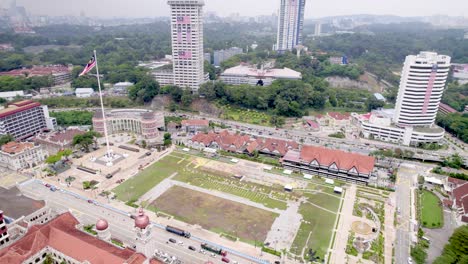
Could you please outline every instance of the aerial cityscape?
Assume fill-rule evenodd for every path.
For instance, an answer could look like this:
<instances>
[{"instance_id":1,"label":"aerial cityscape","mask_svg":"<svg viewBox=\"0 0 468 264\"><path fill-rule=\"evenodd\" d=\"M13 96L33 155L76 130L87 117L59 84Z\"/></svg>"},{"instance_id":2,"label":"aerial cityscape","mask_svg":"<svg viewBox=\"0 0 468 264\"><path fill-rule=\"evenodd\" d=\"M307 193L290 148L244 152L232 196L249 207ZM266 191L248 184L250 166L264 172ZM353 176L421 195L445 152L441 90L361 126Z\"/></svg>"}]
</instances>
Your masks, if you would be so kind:
<instances>
[{"instance_id":1,"label":"aerial cityscape","mask_svg":"<svg viewBox=\"0 0 468 264\"><path fill-rule=\"evenodd\" d=\"M86 2L63 1L4 0L0 4L0 264L87 264L173 264L297 264L301 263L352 264L457 264L468 263L468 63L468 3L460 0L447 3L417 0L412 3L390 0L375 8L364 0L338 1L287 0L231 1L202 0L128 1L121 0Z\"/></svg>"}]
</instances>

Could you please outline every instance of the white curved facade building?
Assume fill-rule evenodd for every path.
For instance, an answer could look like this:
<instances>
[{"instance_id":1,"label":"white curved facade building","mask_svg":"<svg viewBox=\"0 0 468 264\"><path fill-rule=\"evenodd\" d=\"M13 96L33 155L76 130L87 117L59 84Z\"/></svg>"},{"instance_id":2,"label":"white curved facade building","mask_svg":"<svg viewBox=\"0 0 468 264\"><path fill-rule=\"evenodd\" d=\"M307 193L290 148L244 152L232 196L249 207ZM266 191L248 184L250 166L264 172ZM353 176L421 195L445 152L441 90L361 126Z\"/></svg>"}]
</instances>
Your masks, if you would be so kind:
<instances>
[{"instance_id":1,"label":"white curved facade building","mask_svg":"<svg viewBox=\"0 0 468 264\"><path fill-rule=\"evenodd\" d=\"M450 57L432 52L420 52L417 56L412 55L407 56L403 68L399 91L396 104L394 119L395 124L401 127L413 127L418 126L429 127L433 126L439 108L439 104L442 96L450 69Z\"/></svg>"},{"instance_id":2,"label":"white curved facade building","mask_svg":"<svg viewBox=\"0 0 468 264\"><path fill-rule=\"evenodd\" d=\"M376 110L366 115L354 115L353 117L360 125L362 135L366 138L373 138L379 140L407 145L417 145L423 143L439 143L443 138L445 133L443 129L435 125L435 121L447 79L450 69L450 57L432 52L421 52L417 55L413 55L407 56L403 68L397 100L394 111L393 109Z\"/></svg>"}]
</instances>

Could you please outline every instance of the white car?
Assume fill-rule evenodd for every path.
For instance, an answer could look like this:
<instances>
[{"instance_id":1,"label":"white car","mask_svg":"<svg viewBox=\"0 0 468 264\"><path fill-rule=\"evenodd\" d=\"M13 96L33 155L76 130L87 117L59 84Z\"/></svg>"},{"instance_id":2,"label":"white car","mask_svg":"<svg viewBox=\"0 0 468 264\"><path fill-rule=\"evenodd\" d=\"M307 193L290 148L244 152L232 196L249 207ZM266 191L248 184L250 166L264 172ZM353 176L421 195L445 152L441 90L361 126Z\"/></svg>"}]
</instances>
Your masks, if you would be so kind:
<instances>
[{"instance_id":1,"label":"white car","mask_svg":"<svg viewBox=\"0 0 468 264\"><path fill-rule=\"evenodd\" d=\"M408 260L408 264L413 264L413 262L411 258L409 256Z\"/></svg>"}]
</instances>

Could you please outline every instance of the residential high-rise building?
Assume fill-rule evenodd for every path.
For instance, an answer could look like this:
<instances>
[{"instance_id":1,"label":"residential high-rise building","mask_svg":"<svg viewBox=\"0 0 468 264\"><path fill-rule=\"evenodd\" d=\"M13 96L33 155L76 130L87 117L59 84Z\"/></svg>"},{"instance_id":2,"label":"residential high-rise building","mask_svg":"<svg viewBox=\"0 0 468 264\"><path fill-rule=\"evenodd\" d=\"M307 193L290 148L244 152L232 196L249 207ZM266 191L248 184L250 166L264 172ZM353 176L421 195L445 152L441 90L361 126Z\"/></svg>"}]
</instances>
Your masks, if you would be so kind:
<instances>
[{"instance_id":1,"label":"residential high-rise building","mask_svg":"<svg viewBox=\"0 0 468 264\"><path fill-rule=\"evenodd\" d=\"M220 50L214 51L214 63L212 63L216 66L220 66L223 61L227 60L232 57L239 54L242 54L243 52L242 48L235 47L231 47L231 48L224 50Z\"/></svg>"},{"instance_id":2,"label":"residential high-rise building","mask_svg":"<svg viewBox=\"0 0 468 264\"><path fill-rule=\"evenodd\" d=\"M450 57L432 52L421 52L417 55L407 55L403 68L396 105L394 119L395 124L401 127L431 127L434 123L450 69Z\"/></svg>"},{"instance_id":3,"label":"residential high-rise building","mask_svg":"<svg viewBox=\"0 0 468 264\"><path fill-rule=\"evenodd\" d=\"M197 92L199 87L206 79L204 73L203 29L203 12L204 0L167 0L171 10L171 24L172 46L173 64L174 84L185 89L191 89L192 92Z\"/></svg>"},{"instance_id":4,"label":"residential high-rise building","mask_svg":"<svg viewBox=\"0 0 468 264\"><path fill-rule=\"evenodd\" d=\"M304 20L305 2L307 0L281 0L281 3L279 15L278 28L276 50L282 52L288 50L292 50L296 46L302 43L302 33Z\"/></svg>"}]
</instances>

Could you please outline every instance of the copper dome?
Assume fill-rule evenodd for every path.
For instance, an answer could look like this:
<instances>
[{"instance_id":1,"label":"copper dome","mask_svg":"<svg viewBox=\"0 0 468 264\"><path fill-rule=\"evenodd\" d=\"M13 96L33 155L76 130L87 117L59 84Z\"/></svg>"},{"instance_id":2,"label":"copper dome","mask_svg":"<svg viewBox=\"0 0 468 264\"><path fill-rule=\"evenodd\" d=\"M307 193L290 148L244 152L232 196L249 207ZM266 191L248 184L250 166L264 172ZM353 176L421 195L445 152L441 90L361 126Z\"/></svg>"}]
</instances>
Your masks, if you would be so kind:
<instances>
[{"instance_id":1,"label":"copper dome","mask_svg":"<svg viewBox=\"0 0 468 264\"><path fill-rule=\"evenodd\" d=\"M96 224L96 228L98 231L102 231L107 229L108 227L108 223L107 221L103 219L99 219Z\"/></svg>"},{"instance_id":2,"label":"copper dome","mask_svg":"<svg viewBox=\"0 0 468 264\"><path fill-rule=\"evenodd\" d=\"M149 217L144 213L143 209L140 208L138 213L136 217L135 218L135 226L141 229L145 229L150 223Z\"/></svg>"}]
</instances>

